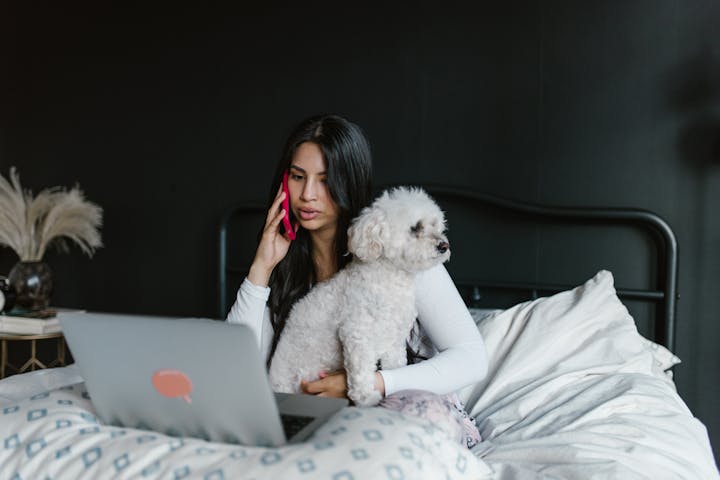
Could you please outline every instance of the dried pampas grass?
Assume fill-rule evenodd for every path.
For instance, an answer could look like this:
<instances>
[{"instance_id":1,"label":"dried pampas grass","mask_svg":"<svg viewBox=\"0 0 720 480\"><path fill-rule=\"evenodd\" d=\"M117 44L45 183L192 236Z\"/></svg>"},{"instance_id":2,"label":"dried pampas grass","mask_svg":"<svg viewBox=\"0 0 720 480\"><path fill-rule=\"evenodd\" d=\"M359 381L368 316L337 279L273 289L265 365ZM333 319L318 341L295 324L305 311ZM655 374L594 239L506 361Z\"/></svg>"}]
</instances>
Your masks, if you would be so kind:
<instances>
[{"instance_id":1,"label":"dried pampas grass","mask_svg":"<svg viewBox=\"0 0 720 480\"><path fill-rule=\"evenodd\" d=\"M23 191L16 170L13 166L10 171L10 182L0 174L0 245L6 245L15 251L22 261L41 261L49 245L54 244L62 250L68 251L67 240L71 240L79 246L90 258L96 249L102 246L101 236L98 230L102 223L102 208L84 199L83 195L77 186L68 191L59 187L42 190L34 199L30 191Z\"/></svg>"}]
</instances>

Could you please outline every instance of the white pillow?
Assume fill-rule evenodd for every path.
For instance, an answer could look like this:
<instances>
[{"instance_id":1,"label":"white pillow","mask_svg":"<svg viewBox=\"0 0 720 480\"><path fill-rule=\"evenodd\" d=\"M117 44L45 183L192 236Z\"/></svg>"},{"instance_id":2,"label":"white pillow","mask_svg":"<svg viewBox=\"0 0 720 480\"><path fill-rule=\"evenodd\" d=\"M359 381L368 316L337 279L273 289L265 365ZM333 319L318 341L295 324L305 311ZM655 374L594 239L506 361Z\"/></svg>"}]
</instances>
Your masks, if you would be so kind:
<instances>
[{"instance_id":1,"label":"white pillow","mask_svg":"<svg viewBox=\"0 0 720 480\"><path fill-rule=\"evenodd\" d=\"M665 348L646 339L640 335L627 309L617 297L612 273L602 270L580 287L551 296L519 304L507 310L497 312L481 320L478 326L487 347L489 368L485 379L460 391L460 396L469 412L474 415L496 402L539 380L550 386L556 378L558 386L566 383L569 376L574 378L616 372L646 373L670 381L664 370L681 361Z\"/></svg>"}]
</instances>

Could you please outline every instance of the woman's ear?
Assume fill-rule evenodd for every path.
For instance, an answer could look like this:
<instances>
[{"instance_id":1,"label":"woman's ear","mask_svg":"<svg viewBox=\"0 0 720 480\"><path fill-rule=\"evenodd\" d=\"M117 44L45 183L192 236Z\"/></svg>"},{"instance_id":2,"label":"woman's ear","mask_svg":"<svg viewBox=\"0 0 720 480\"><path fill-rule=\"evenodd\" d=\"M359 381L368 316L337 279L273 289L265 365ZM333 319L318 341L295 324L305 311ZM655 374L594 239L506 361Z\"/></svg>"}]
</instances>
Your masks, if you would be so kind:
<instances>
[{"instance_id":1,"label":"woman's ear","mask_svg":"<svg viewBox=\"0 0 720 480\"><path fill-rule=\"evenodd\" d=\"M364 209L359 216L355 218L348 230L348 249L354 256L363 261L371 261L376 260L382 255L384 247L384 242L388 234L388 227L385 212L376 206L372 206Z\"/></svg>"}]
</instances>

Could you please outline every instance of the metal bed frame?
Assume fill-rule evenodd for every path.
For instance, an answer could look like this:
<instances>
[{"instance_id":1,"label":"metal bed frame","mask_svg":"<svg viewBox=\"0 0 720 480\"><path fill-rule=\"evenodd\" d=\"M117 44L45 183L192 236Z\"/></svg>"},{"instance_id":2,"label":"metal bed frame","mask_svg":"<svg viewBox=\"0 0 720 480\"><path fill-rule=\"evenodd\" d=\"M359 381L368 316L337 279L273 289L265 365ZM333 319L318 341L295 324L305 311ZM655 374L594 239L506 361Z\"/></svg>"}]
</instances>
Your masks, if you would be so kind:
<instances>
[{"instance_id":1,"label":"metal bed frame","mask_svg":"<svg viewBox=\"0 0 720 480\"><path fill-rule=\"evenodd\" d=\"M443 198L458 200L474 206L492 207L501 211L517 213L552 224L564 224L568 225L593 223L638 228L651 233L658 250L656 289L616 289L620 299L637 300L656 304L653 338L655 342L663 345L673 351L675 346L676 314L678 294L678 247L675 234L667 222L654 213L646 210L629 208L564 207L541 205L516 201L484 193L437 185L423 185L427 192L441 202ZM222 217L219 229L218 285L219 289L219 318L223 318L228 312L227 290L228 274L246 273L248 266L228 265L228 226L236 215L257 214L264 214L266 207L258 205L246 205L233 208ZM486 288L529 293L531 298L537 298L539 292L552 294L571 288L570 286L536 283L514 283L472 280L473 293Z\"/></svg>"}]
</instances>

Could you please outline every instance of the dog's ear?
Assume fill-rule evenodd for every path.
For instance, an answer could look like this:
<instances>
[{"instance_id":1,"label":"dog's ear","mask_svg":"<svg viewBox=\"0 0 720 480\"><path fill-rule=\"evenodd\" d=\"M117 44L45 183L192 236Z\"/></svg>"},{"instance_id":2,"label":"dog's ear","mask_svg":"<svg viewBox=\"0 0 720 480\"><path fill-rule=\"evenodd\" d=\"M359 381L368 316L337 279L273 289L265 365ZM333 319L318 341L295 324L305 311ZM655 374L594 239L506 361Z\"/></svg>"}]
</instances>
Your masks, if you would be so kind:
<instances>
[{"instance_id":1,"label":"dog's ear","mask_svg":"<svg viewBox=\"0 0 720 480\"><path fill-rule=\"evenodd\" d=\"M354 256L363 261L371 261L376 260L382 255L385 241L389 234L385 212L376 206L372 206L364 209L358 217L357 216L348 230L348 249Z\"/></svg>"}]
</instances>

